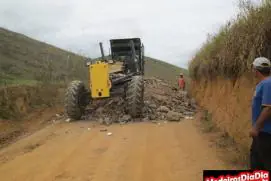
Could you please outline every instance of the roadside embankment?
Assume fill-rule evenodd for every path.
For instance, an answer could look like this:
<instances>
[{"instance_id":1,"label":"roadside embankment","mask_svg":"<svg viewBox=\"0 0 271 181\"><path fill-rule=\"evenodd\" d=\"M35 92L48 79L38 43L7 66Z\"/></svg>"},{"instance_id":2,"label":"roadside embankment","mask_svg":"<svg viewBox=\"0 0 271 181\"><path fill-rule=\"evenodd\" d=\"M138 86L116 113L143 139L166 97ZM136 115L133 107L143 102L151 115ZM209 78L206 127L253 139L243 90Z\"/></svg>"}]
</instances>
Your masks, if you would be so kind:
<instances>
[{"instance_id":1,"label":"roadside embankment","mask_svg":"<svg viewBox=\"0 0 271 181\"><path fill-rule=\"evenodd\" d=\"M193 89L193 94L200 106L206 108L211 115L213 123L220 129L225 132L234 139L240 149L247 152L249 148L250 144L250 139L248 133L251 127L251 112L250 110L254 87L253 82L245 76L241 77L234 83L230 80L222 78L218 78L212 81L204 80L199 81L193 83L193 87L198 87L195 89Z\"/></svg>"},{"instance_id":2,"label":"roadside embankment","mask_svg":"<svg viewBox=\"0 0 271 181\"><path fill-rule=\"evenodd\" d=\"M52 84L48 85L40 85L32 86L24 85L16 86L0 87L0 119L21 119L32 111L36 108L44 108L48 107L55 106L63 101L63 97L64 91L62 86Z\"/></svg>"}]
</instances>

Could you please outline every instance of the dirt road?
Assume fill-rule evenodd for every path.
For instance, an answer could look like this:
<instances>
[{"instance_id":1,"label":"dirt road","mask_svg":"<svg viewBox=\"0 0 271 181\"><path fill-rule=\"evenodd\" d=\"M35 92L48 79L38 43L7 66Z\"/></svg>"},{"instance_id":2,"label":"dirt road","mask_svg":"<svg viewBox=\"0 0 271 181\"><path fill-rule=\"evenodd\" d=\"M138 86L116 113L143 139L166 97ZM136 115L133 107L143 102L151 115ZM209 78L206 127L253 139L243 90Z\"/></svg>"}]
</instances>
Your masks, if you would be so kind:
<instances>
[{"instance_id":1,"label":"dirt road","mask_svg":"<svg viewBox=\"0 0 271 181\"><path fill-rule=\"evenodd\" d=\"M112 125L107 127L88 121L83 121L71 123L64 123L54 124L39 131L1 150L0 155L0 175L1 181L49 181L53 180L94 181L148 181L152 180L159 181L176 181L183 180L196 181L201 180L202 169L229 169L230 165L225 165L218 157L215 148L210 147L208 141L203 137L194 124L196 120L185 120L178 123L167 123L161 122L160 124L146 123L132 123L124 125ZM108 136L108 131L113 134ZM107 131L103 130L105 127Z\"/></svg>"}]
</instances>

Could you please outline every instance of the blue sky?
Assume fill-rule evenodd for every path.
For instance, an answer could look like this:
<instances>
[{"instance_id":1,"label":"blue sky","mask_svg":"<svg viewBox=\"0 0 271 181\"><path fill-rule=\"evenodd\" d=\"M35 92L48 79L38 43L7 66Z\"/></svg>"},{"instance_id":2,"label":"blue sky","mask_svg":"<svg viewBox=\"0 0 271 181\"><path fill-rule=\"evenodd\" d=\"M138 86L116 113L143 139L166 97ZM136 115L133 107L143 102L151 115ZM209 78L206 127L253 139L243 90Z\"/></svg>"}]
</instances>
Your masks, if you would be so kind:
<instances>
[{"instance_id":1,"label":"blue sky","mask_svg":"<svg viewBox=\"0 0 271 181\"><path fill-rule=\"evenodd\" d=\"M34 38L68 50L89 56L93 58L100 55L98 42L103 41L106 53L109 49L108 41L112 38L141 37L145 46L147 55L179 66L186 67L188 62L196 51L206 39L207 33L212 33L217 31L219 27L235 16L238 12L238 4L236 0L135 0L133 1L125 0L47 0L0 0L0 26L15 31L25 34Z\"/></svg>"}]
</instances>

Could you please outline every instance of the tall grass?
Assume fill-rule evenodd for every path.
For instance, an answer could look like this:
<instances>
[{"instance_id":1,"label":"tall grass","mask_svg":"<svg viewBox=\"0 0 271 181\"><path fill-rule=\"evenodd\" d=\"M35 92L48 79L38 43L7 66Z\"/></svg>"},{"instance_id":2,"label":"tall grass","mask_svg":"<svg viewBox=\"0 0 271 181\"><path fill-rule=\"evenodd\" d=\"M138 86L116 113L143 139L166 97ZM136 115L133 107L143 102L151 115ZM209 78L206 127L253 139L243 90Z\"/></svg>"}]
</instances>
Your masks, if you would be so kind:
<instances>
[{"instance_id":1,"label":"tall grass","mask_svg":"<svg viewBox=\"0 0 271 181\"><path fill-rule=\"evenodd\" d=\"M248 72L251 66L250 66L254 58L258 56L263 56L271 58L271 0L263 0L259 6L248 1L240 1L240 13L233 19L229 21L222 27L220 29L218 33L209 36L207 40L189 63L189 70L191 77L195 80L199 80L203 78L210 80L218 76L220 76L234 80L246 72Z\"/></svg>"}]
</instances>

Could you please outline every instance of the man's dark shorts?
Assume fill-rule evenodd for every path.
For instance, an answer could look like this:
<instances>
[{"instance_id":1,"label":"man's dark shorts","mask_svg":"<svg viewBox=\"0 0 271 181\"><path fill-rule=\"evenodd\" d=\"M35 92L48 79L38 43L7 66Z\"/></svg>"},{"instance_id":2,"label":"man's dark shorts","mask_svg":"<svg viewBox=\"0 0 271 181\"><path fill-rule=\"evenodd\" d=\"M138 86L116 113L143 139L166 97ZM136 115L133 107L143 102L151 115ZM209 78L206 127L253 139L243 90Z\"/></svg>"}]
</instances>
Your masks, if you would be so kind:
<instances>
[{"instance_id":1,"label":"man's dark shorts","mask_svg":"<svg viewBox=\"0 0 271 181\"><path fill-rule=\"evenodd\" d=\"M266 133L264 132L260 132L258 136L254 138L253 139L250 152L250 165L251 169L256 170L256 169L271 170L271 134Z\"/></svg>"}]
</instances>

